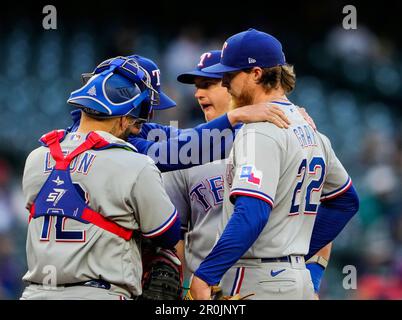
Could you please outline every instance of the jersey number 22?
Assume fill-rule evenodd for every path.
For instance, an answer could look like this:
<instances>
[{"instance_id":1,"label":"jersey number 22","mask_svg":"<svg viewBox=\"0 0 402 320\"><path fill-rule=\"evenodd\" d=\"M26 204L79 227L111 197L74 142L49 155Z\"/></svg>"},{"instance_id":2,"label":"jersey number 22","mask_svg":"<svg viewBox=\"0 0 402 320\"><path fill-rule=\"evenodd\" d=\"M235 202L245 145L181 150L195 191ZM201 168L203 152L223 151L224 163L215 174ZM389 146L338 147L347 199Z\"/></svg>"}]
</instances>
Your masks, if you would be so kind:
<instances>
[{"instance_id":1,"label":"jersey number 22","mask_svg":"<svg viewBox=\"0 0 402 320\"><path fill-rule=\"evenodd\" d=\"M319 203L313 203L311 199L312 192L317 192L321 190L324 181L325 173L325 163L322 157L315 157L311 159L309 164L307 166L307 160L304 158L299 167L298 172L298 178L301 179L297 184L293 194L291 206L289 214L291 216L299 214L299 205L295 203L296 197L301 190L303 186L306 176L308 169L308 175L313 176L313 178L308 185L306 191L304 214L316 215ZM317 172L321 168L320 174L318 177Z\"/></svg>"}]
</instances>

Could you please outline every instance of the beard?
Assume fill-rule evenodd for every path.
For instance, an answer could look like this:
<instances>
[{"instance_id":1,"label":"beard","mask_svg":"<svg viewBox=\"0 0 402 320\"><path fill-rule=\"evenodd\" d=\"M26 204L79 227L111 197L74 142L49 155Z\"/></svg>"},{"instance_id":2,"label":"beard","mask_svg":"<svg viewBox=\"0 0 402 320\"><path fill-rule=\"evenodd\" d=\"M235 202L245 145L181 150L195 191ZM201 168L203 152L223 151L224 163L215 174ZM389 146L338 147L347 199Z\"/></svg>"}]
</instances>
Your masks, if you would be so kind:
<instances>
[{"instance_id":1,"label":"beard","mask_svg":"<svg viewBox=\"0 0 402 320\"><path fill-rule=\"evenodd\" d=\"M237 96L232 96L232 102L233 108L239 108L247 105L251 105L252 104L254 99L253 98L250 91L243 89L239 95Z\"/></svg>"},{"instance_id":2,"label":"beard","mask_svg":"<svg viewBox=\"0 0 402 320\"><path fill-rule=\"evenodd\" d=\"M121 140L127 141L129 136L131 133L131 128L128 128L120 134L118 138L123 139Z\"/></svg>"},{"instance_id":3,"label":"beard","mask_svg":"<svg viewBox=\"0 0 402 320\"><path fill-rule=\"evenodd\" d=\"M134 123L136 124L132 125L125 130L119 137L121 139L127 141L129 136L132 135L138 135L140 132L142 128L142 124L138 123Z\"/></svg>"}]
</instances>

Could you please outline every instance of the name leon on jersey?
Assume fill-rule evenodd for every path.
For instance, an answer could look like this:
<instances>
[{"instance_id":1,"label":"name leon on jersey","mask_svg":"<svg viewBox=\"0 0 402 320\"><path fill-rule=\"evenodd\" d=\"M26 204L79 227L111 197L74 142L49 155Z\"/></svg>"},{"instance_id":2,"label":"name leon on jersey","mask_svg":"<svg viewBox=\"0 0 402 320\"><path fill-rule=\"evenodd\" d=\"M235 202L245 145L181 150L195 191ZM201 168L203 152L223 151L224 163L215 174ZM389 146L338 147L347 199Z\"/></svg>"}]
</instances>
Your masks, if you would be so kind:
<instances>
[{"instance_id":1,"label":"name leon on jersey","mask_svg":"<svg viewBox=\"0 0 402 320\"><path fill-rule=\"evenodd\" d=\"M78 156L71 162L70 167L70 172L72 173L76 171L76 172L81 173L85 175L87 175L96 157L96 155L90 152L86 152ZM54 162L50 154L50 152L47 152L45 156L44 163L44 174L48 174L52 171L53 167L53 166L50 161ZM69 153L66 152L62 152L65 156Z\"/></svg>"}]
</instances>

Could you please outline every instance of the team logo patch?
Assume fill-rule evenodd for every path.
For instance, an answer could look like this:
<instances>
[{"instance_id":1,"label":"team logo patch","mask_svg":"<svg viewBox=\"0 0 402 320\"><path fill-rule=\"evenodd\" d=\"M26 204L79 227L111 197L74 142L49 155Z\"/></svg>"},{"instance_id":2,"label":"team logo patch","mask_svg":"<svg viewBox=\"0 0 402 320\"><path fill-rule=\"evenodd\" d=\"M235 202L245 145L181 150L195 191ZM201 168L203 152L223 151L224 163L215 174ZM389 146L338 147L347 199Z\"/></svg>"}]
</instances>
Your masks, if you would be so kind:
<instances>
[{"instance_id":1,"label":"team logo patch","mask_svg":"<svg viewBox=\"0 0 402 320\"><path fill-rule=\"evenodd\" d=\"M250 165L245 165L241 167L240 172L240 180L244 180L249 183L256 185L259 187L261 186L262 177L263 175L261 171L257 170L254 166Z\"/></svg>"}]
</instances>

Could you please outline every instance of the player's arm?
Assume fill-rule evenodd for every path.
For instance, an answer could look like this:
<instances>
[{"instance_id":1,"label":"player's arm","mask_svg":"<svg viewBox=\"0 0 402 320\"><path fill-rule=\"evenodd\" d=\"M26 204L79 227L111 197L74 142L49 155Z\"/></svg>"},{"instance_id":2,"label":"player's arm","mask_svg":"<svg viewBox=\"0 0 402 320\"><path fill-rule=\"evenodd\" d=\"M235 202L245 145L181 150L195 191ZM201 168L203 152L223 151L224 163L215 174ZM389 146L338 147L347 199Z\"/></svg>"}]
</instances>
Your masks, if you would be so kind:
<instances>
[{"instance_id":1,"label":"player's arm","mask_svg":"<svg viewBox=\"0 0 402 320\"><path fill-rule=\"evenodd\" d=\"M282 128L288 127L289 121L284 113L279 107L265 104L257 104L236 109L230 111L226 114L214 120L191 129L179 129L172 127L155 124L145 124L144 133L139 136L130 136L128 141L135 146L140 153L150 156L155 162L159 170L163 172L183 169L221 159L227 158L228 154L231 149L235 134L236 126L241 123L246 123L264 121L268 121ZM193 157L189 163L183 163L179 157L180 151L187 146L191 139L194 144L197 158L193 162ZM73 123L68 129L68 131L76 131L80 122L81 110L75 110L71 112ZM213 138L207 139L203 137L202 132L210 132L217 129L220 134L220 142ZM173 151L173 157L171 157L171 151Z\"/></svg>"},{"instance_id":2,"label":"player's arm","mask_svg":"<svg viewBox=\"0 0 402 320\"><path fill-rule=\"evenodd\" d=\"M333 241L344 228L350 220L357 212L359 208L359 198L353 185L349 185L351 186L342 194L335 198L322 202L318 209L310 244L309 252L306 257L307 261L309 259L329 243Z\"/></svg>"},{"instance_id":3,"label":"player's arm","mask_svg":"<svg viewBox=\"0 0 402 320\"><path fill-rule=\"evenodd\" d=\"M319 298L318 294L319 294L320 287L322 278L327 267L329 261L332 248L332 242L321 249L313 256L306 262L306 267L309 271L311 276L317 300Z\"/></svg>"},{"instance_id":4,"label":"player's arm","mask_svg":"<svg viewBox=\"0 0 402 320\"><path fill-rule=\"evenodd\" d=\"M163 129L157 129L150 131L148 136L144 138L132 135L128 137L128 142L135 146L139 153L145 154L154 160L155 164L161 172L166 172L184 169L214 161L214 160L223 159L227 157L230 151L235 135L235 129L231 127L226 116L214 120L214 123L208 123L209 126L214 125L212 129L204 125L191 129L181 129L183 130L174 129L168 134Z\"/></svg>"},{"instance_id":5,"label":"player's arm","mask_svg":"<svg viewBox=\"0 0 402 320\"><path fill-rule=\"evenodd\" d=\"M230 126L226 126L226 120L223 129L232 129L241 123L245 123L267 121L272 123L281 128L287 128L290 123L284 112L278 106L269 104L259 104L255 105L247 106L238 109L232 110L219 118L229 120ZM179 135L189 129L179 129L172 126L167 126L155 123L144 123L141 132L136 136L144 139L154 141L152 137L149 139L149 132L156 129L161 130L165 133L167 138L171 136ZM200 125L194 128L195 130L199 128L212 130L213 129L221 129L220 125L217 126L221 121L216 122L213 121ZM314 123L304 108L299 108L303 116L311 125L315 127Z\"/></svg>"},{"instance_id":6,"label":"player's arm","mask_svg":"<svg viewBox=\"0 0 402 320\"><path fill-rule=\"evenodd\" d=\"M269 121L282 128L287 127L289 122L286 116L280 108L276 106L263 104L247 106L233 110L222 116L207 123L202 124L192 129L179 129L171 127L154 124L145 124L144 131L140 136L129 136L129 142L135 146L140 153L146 154L152 158L159 169L163 172L183 169L221 159L227 158L232 146L235 135L236 125L240 123L246 123L264 121ZM190 141L195 148L191 149L192 153L191 161L185 163L177 156L183 150L189 147ZM210 136L204 134L214 133L218 133Z\"/></svg>"},{"instance_id":7,"label":"player's arm","mask_svg":"<svg viewBox=\"0 0 402 320\"><path fill-rule=\"evenodd\" d=\"M352 184L343 194L321 203L318 210L311 238L309 251L305 258L313 263L309 263L305 266L309 269L313 283L315 293L318 295L321 281L323 275L329 258L331 247L331 243L344 228L350 220L357 212L359 208L359 198Z\"/></svg>"},{"instance_id":8,"label":"player's arm","mask_svg":"<svg viewBox=\"0 0 402 320\"><path fill-rule=\"evenodd\" d=\"M225 273L232 266L240 259L256 240L268 221L271 210L271 206L266 202L256 198L244 196L238 196L235 201L235 209L219 240L210 253L195 272L191 287L191 294L194 299L198 300L209 299L210 295L209 286L218 284ZM242 234L241 241L238 236Z\"/></svg>"},{"instance_id":9,"label":"player's arm","mask_svg":"<svg viewBox=\"0 0 402 320\"><path fill-rule=\"evenodd\" d=\"M159 246L165 248L173 248L180 239L180 219L177 210L171 202L164 188L160 171L156 167L150 160L141 171L135 184L132 190L132 200L134 204L136 219L139 225L143 237L150 239L155 246Z\"/></svg>"},{"instance_id":10,"label":"player's arm","mask_svg":"<svg viewBox=\"0 0 402 320\"><path fill-rule=\"evenodd\" d=\"M321 198L321 203L318 208L317 215L314 226L308 255L306 257L307 260L328 244L333 241L359 209L359 199L357 193L347 172L335 154L328 139L322 135L321 136L327 155L327 172L324 183Z\"/></svg>"}]
</instances>

